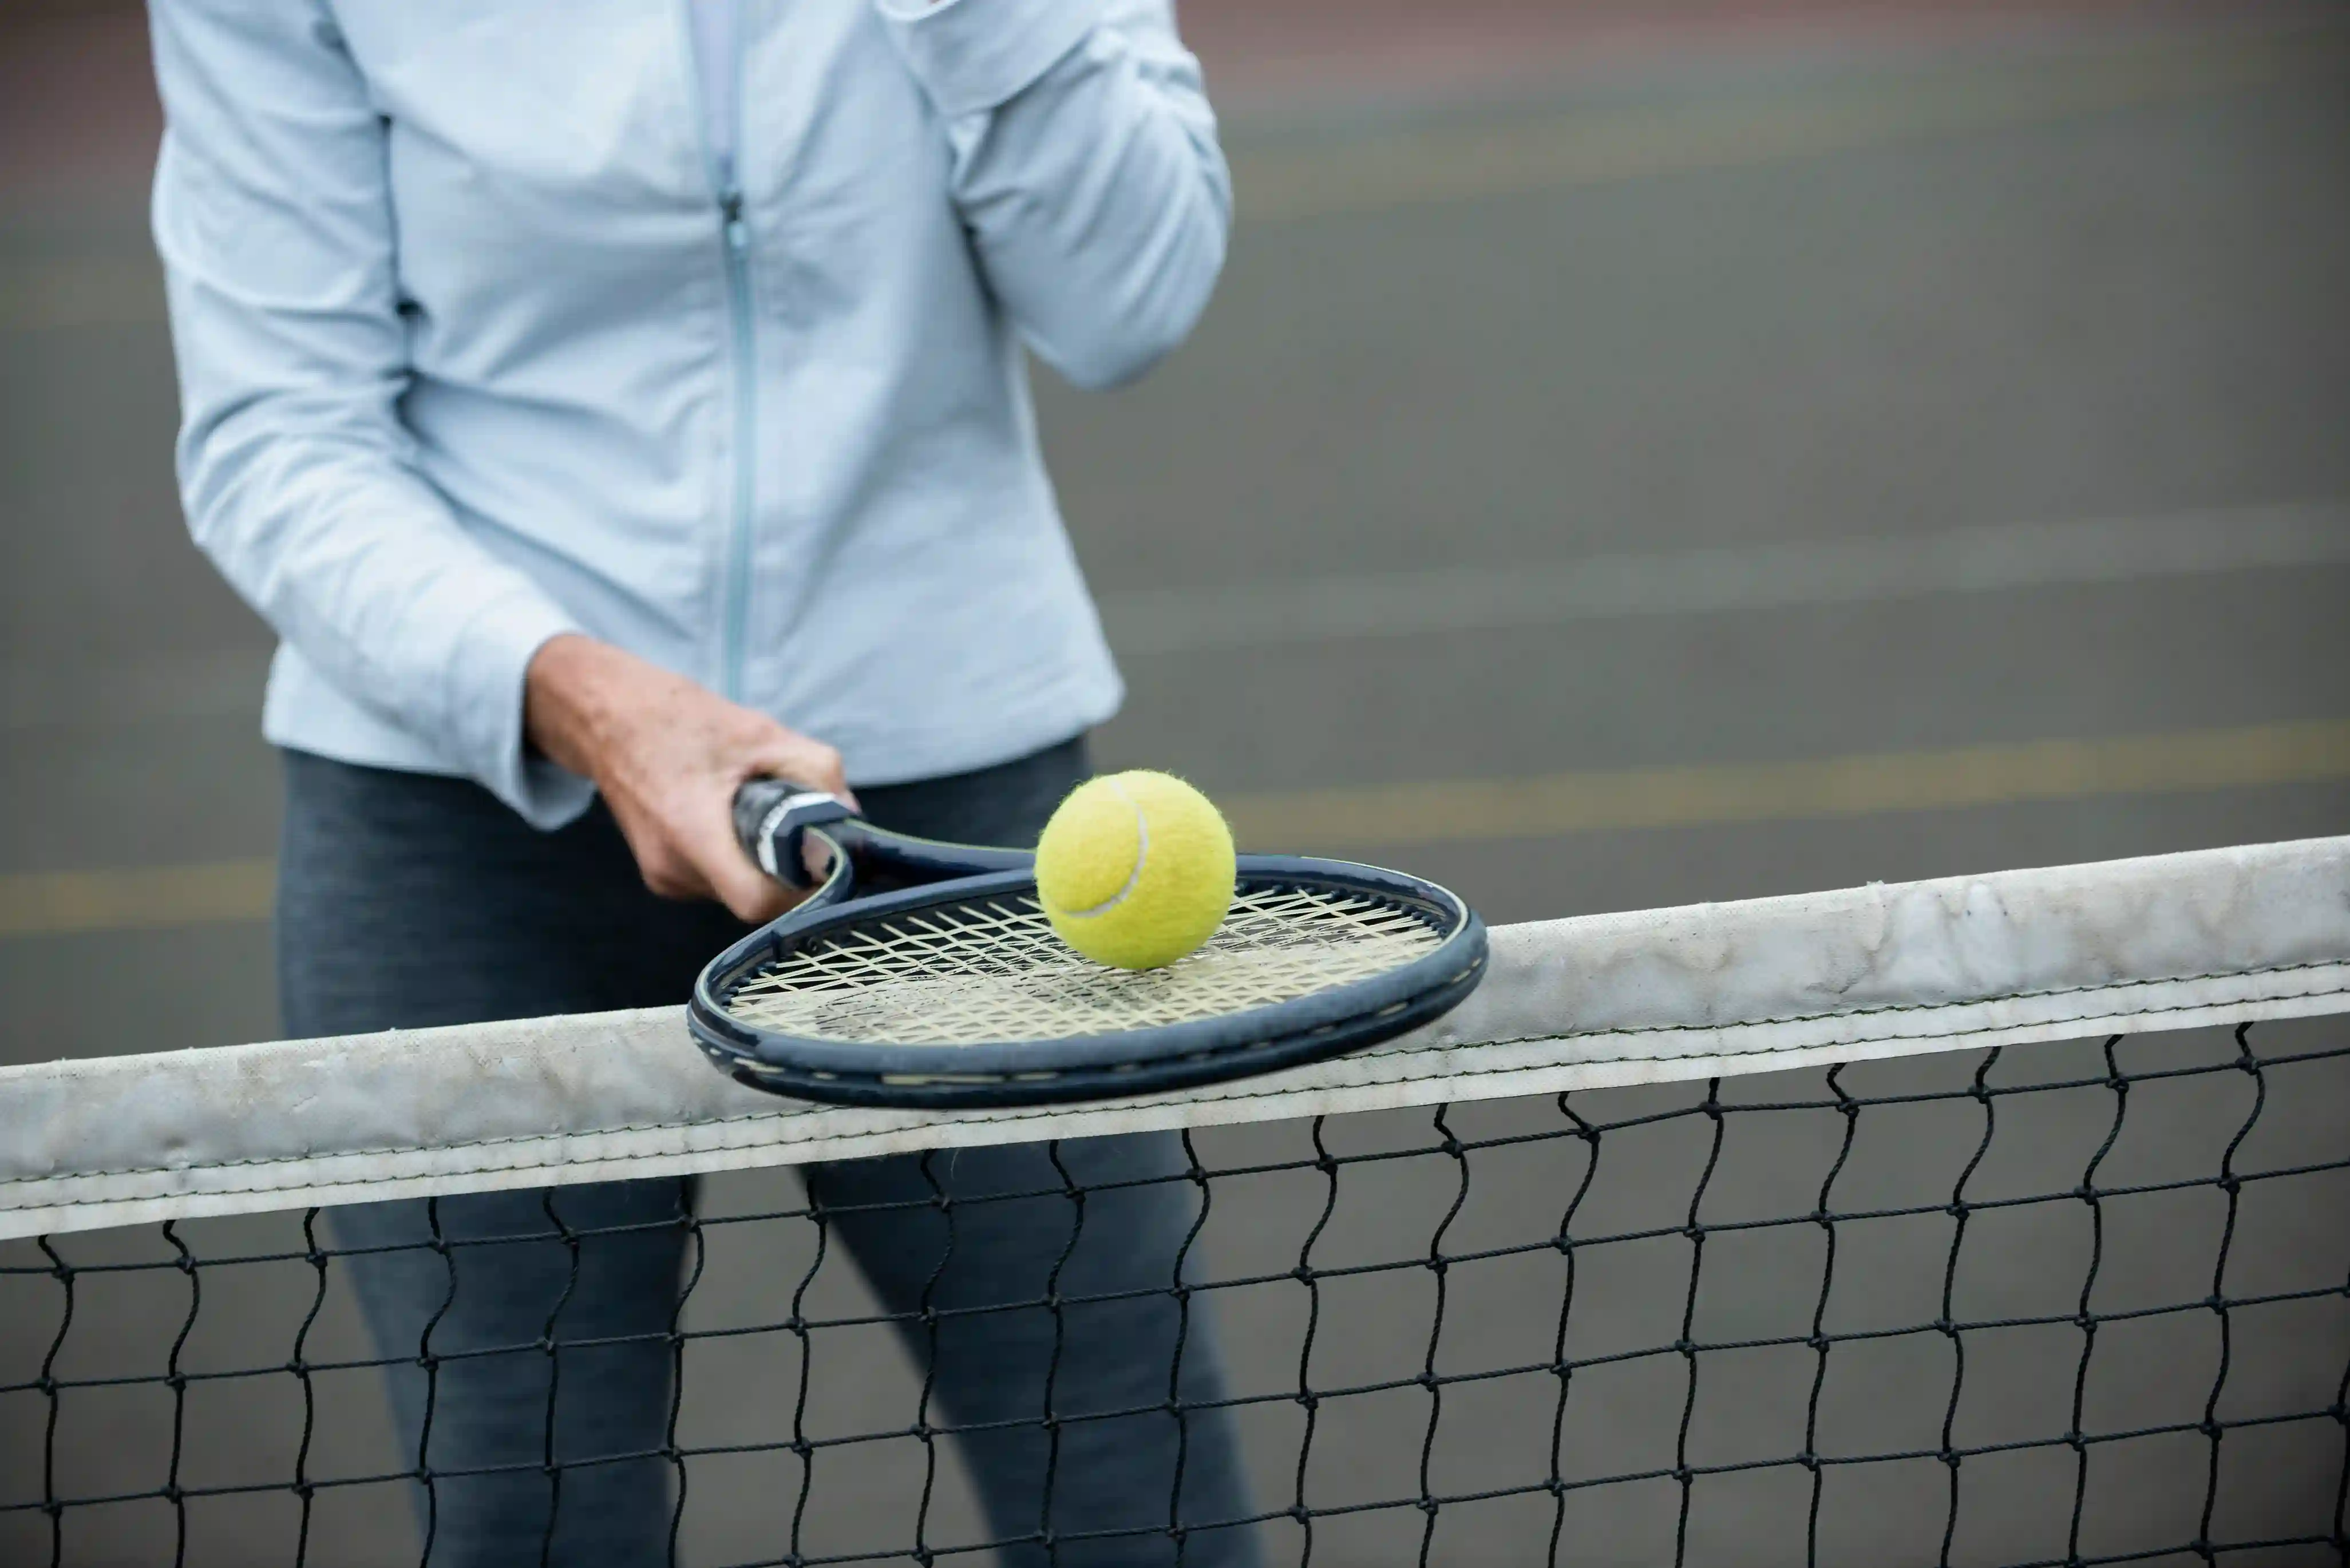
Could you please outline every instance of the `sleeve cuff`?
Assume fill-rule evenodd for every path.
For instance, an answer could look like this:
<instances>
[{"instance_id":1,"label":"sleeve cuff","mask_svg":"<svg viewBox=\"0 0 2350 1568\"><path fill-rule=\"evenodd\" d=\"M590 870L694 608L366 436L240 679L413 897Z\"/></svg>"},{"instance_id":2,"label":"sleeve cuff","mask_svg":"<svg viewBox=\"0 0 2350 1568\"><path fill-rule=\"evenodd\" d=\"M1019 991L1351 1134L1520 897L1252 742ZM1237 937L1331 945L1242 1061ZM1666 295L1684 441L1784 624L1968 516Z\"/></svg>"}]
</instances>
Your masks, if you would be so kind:
<instances>
[{"instance_id":1,"label":"sleeve cuff","mask_svg":"<svg viewBox=\"0 0 2350 1568\"><path fill-rule=\"evenodd\" d=\"M475 614L463 635L453 667L459 673L450 696L453 732L459 739L463 766L533 826L546 831L567 825L586 810L594 796L593 784L528 751L524 726L525 681L528 665L539 648L553 637L582 628L556 605L536 591L519 590L496 599Z\"/></svg>"},{"instance_id":2,"label":"sleeve cuff","mask_svg":"<svg viewBox=\"0 0 2350 1568\"><path fill-rule=\"evenodd\" d=\"M990 110L1013 99L1078 45L1106 15L1105 0L874 0L881 18L892 33L910 68L944 117L952 118Z\"/></svg>"}]
</instances>

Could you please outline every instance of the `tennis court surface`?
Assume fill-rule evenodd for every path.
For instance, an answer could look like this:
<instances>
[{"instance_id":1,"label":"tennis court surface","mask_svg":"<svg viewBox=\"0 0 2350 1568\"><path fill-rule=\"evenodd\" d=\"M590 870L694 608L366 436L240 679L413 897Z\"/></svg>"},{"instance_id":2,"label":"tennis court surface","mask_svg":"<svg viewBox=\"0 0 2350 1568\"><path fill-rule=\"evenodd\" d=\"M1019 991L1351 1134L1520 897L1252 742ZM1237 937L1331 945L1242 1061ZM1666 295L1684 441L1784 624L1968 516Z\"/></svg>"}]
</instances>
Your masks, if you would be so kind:
<instances>
[{"instance_id":1,"label":"tennis court surface","mask_svg":"<svg viewBox=\"0 0 2350 1568\"><path fill-rule=\"evenodd\" d=\"M1016 1142L1039 1149L1036 1187L934 1205L950 1229L971 1201L1058 1209L1074 1237L1115 1198L1078 1179L1080 1139L1132 1128L1182 1128L1198 1222L1170 1297L1220 1333L1254 1487L1254 1517L1154 1524L1189 1544L1214 1528L1255 1530L1270 1563L2339 1563L2344 1555L2350 1302L2350 837L1500 928L1490 981L1447 1021L1372 1051L1244 1083L1053 1111L920 1113L823 1107L753 1094L709 1069L673 1010L0 1068L0 1558L11 1563L415 1563L412 1491L450 1483L394 1447L327 1205L555 1185L529 1232L570 1267L612 1238L565 1224L564 1187L619 1175L695 1175L681 1310L653 1342L676 1359L680 1392L666 1440L637 1456L673 1473L677 1560L725 1564L987 1561L952 1435L901 1352L955 1310L1109 1311L1080 1293L889 1319L863 1292L787 1168L816 1159ZM536 1343L400 1350L427 1380L449 1355L565 1360L559 1292ZM1036 1387L1036 1431L1133 1413L1055 1407L1050 1373ZM594 1485L595 1468L546 1453L520 1467L558 1488ZM434 1233L428 1249L461 1293L471 1237ZM1076 1559L1087 1543L1039 1521L1030 1537Z\"/></svg>"}]
</instances>

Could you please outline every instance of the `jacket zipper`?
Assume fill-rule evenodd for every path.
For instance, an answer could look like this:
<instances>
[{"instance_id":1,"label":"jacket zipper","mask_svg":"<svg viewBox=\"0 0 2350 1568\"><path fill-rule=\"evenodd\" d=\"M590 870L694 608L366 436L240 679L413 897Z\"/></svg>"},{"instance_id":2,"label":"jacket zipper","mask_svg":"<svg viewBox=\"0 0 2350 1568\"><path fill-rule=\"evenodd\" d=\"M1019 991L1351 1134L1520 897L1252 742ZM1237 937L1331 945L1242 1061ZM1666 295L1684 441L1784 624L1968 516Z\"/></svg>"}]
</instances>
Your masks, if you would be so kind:
<instances>
[{"instance_id":1,"label":"jacket zipper","mask_svg":"<svg viewBox=\"0 0 2350 1568\"><path fill-rule=\"evenodd\" d=\"M731 701L743 701L750 589L753 520L755 493L755 358L748 265L749 229L743 213L742 192L730 185L720 193L732 345L732 373L734 427L733 445L733 487L723 607L722 693Z\"/></svg>"},{"instance_id":2,"label":"jacket zipper","mask_svg":"<svg viewBox=\"0 0 2350 1568\"><path fill-rule=\"evenodd\" d=\"M743 701L749 607L753 524L755 499L755 345L749 269L750 232L737 173L741 156L741 46L737 36L726 67L735 74L733 156L722 162L709 139L690 0L679 0L675 9L696 136L717 210L724 274L730 343L730 388L733 413L731 512L723 571L720 691L729 701Z\"/></svg>"}]
</instances>

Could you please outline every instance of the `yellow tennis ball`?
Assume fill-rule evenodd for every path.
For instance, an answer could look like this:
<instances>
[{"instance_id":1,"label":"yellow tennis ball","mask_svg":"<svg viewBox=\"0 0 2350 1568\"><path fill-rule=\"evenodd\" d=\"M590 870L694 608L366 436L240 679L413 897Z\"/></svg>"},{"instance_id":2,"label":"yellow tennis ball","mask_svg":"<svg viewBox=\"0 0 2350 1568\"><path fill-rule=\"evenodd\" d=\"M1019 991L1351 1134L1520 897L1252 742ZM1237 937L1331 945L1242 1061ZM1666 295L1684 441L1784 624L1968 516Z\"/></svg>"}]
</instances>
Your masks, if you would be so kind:
<instances>
[{"instance_id":1,"label":"yellow tennis ball","mask_svg":"<svg viewBox=\"0 0 2350 1568\"><path fill-rule=\"evenodd\" d=\"M1229 829L1213 805L1187 783L1159 772L1134 771L1092 779L1072 792L1051 816L1040 841L1035 867L1042 903L1055 931L1073 948L1098 962L1128 970L1169 965L1200 947L1220 926L1235 893L1235 852Z\"/></svg>"}]
</instances>

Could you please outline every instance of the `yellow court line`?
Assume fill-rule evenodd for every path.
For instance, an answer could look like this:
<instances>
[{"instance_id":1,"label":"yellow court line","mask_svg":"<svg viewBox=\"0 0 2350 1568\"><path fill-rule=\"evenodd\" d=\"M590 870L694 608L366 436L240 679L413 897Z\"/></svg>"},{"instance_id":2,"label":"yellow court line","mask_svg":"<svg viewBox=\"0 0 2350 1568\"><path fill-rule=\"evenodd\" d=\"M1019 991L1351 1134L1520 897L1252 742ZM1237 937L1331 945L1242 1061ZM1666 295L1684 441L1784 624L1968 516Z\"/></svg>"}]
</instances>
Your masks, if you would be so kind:
<instances>
[{"instance_id":1,"label":"yellow court line","mask_svg":"<svg viewBox=\"0 0 2350 1568\"><path fill-rule=\"evenodd\" d=\"M1240 841L1253 847L1294 851L1344 850L1469 840L1532 839L1589 832L1716 826L1999 805L2143 793L2185 792L2350 780L2350 722L2327 721L2098 740L2069 740L1767 763L1580 772L1519 780L1434 782L1241 795L1224 801ZM255 857L188 866L0 875L0 939L97 933L261 921L271 913L274 863Z\"/></svg>"},{"instance_id":2,"label":"yellow court line","mask_svg":"<svg viewBox=\"0 0 2350 1568\"><path fill-rule=\"evenodd\" d=\"M0 877L0 938L106 932L265 920L272 910L276 863L264 857L189 865L17 874Z\"/></svg>"},{"instance_id":3,"label":"yellow court line","mask_svg":"<svg viewBox=\"0 0 2350 1568\"><path fill-rule=\"evenodd\" d=\"M2097 740L2065 740L1744 765L1664 767L1564 774L1522 780L1428 782L1232 797L1224 805L1243 845L1268 850L1337 845L1352 848L1472 840L1547 837L1586 832L1713 826L2000 805L2129 794L2186 792L2350 779L2350 722L2319 722Z\"/></svg>"},{"instance_id":4,"label":"yellow court line","mask_svg":"<svg viewBox=\"0 0 2350 1568\"><path fill-rule=\"evenodd\" d=\"M2022 67L2007 65L1866 85L1798 98L1597 110L1496 128L1447 128L1312 146L1235 151L1232 161L1238 210L1250 221L1284 220L1623 182L1677 172L1760 165L1923 138L2002 129L2216 94L2279 81L2340 63L2338 39L2329 33L2316 38L2229 46L2206 41L2170 43Z\"/></svg>"}]
</instances>

